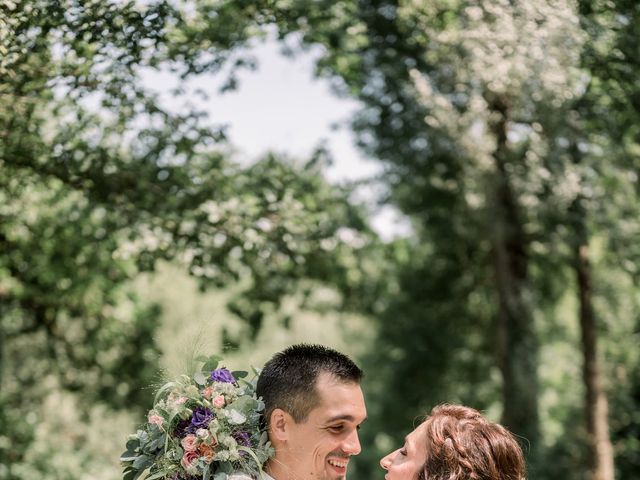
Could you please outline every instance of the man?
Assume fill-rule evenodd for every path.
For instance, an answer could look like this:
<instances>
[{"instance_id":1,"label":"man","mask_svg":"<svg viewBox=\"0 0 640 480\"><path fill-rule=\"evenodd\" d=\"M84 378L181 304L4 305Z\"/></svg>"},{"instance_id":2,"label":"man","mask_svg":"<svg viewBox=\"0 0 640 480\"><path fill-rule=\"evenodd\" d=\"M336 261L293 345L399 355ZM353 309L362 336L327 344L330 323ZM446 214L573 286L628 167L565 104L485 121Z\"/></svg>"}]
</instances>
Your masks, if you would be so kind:
<instances>
[{"instance_id":1,"label":"man","mask_svg":"<svg viewBox=\"0 0 640 480\"><path fill-rule=\"evenodd\" d=\"M275 456L265 464L265 471L273 480L341 480L345 478L350 456L359 454L361 449L357 431L366 417L366 410L360 384L363 372L345 355L323 346L301 344L292 346L275 355L265 364L257 382L257 393L265 401L265 419L270 439L275 449Z\"/></svg>"}]
</instances>

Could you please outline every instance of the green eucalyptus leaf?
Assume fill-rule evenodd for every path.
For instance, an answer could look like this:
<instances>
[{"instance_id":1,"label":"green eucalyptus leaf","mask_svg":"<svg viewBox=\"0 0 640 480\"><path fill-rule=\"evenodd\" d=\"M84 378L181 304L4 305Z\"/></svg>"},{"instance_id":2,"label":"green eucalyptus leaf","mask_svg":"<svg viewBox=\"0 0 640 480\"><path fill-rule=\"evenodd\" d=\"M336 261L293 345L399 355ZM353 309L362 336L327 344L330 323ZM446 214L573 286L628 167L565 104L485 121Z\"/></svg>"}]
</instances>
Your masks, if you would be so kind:
<instances>
[{"instance_id":1,"label":"green eucalyptus leaf","mask_svg":"<svg viewBox=\"0 0 640 480\"><path fill-rule=\"evenodd\" d=\"M129 451L135 451L138 447L139 449L140 441L138 437L134 438L132 438L127 441L126 445L126 449Z\"/></svg>"},{"instance_id":2,"label":"green eucalyptus leaf","mask_svg":"<svg viewBox=\"0 0 640 480\"><path fill-rule=\"evenodd\" d=\"M129 462L133 461L137 458L139 454L138 453L127 450L120 455L120 461L123 462Z\"/></svg>"},{"instance_id":3,"label":"green eucalyptus leaf","mask_svg":"<svg viewBox=\"0 0 640 480\"><path fill-rule=\"evenodd\" d=\"M136 475L139 471L131 467L128 468L123 471L123 480L133 480Z\"/></svg>"},{"instance_id":4,"label":"green eucalyptus leaf","mask_svg":"<svg viewBox=\"0 0 640 480\"><path fill-rule=\"evenodd\" d=\"M213 356L206 357L205 364L204 362L203 369L205 371L212 371L216 369L221 361L222 361L222 357L220 357L215 355L211 355Z\"/></svg>"},{"instance_id":5,"label":"green eucalyptus leaf","mask_svg":"<svg viewBox=\"0 0 640 480\"><path fill-rule=\"evenodd\" d=\"M133 463L132 467L138 470L143 470L149 467L153 464L154 458L153 456L144 454L136 458Z\"/></svg>"},{"instance_id":6,"label":"green eucalyptus leaf","mask_svg":"<svg viewBox=\"0 0 640 480\"><path fill-rule=\"evenodd\" d=\"M155 480L159 479L164 478L168 475L168 472L163 470L156 472L153 474L149 476L145 477L145 479L143 480Z\"/></svg>"},{"instance_id":7,"label":"green eucalyptus leaf","mask_svg":"<svg viewBox=\"0 0 640 480\"><path fill-rule=\"evenodd\" d=\"M227 408L230 410L232 409L240 412L246 416L257 410L259 404L258 400L248 396L244 396L239 398L230 404Z\"/></svg>"},{"instance_id":8,"label":"green eucalyptus leaf","mask_svg":"<svg viewBox=\"0 0 640 480\"><path fill-rule=\"evenodd\" d=\"M147 468L137 471L133 477L133 480L137 480L144 472L145 474L146 469Z\"/></svg>"},{"instance_id":9,"label":"green eucalyptus leaf","mask_svg":"<svg viewBox=\"0 0 640 480\"><path fill-rule=\"evenodd\" d=\"M204 386L206 383L206 379L205 375L201 372L196 372L193 377L195 381L198 385Z\"/></svg>"}]
</instances>

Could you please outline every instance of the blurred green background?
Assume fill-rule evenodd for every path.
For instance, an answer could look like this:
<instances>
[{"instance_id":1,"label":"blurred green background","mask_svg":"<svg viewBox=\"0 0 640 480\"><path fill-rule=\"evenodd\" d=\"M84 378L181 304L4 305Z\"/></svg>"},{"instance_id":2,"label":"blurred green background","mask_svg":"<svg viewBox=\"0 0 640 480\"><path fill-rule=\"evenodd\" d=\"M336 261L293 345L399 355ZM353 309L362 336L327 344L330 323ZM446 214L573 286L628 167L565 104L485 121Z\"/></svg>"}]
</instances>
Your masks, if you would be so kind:
<instances>
[{"instance_id":1,"label":"blurred green background","mask_svg":"<svg viewBox=\"0 0 640 480\"><path fill-rule=\"evenodd\" d=\"M640 476L640 335L638 166L640 161L640 6L633 0L419 1L38 1L0 1L0 479L120 479L118 459L127 435L143 420L157 384L186 369L195 353L223 353L230 367L260 366L273 352L298 341L325 343L353 356L366 370L364 386L370 418L362 430L363 450L349 476L355 480L382 476L377 463L437 402L465 402L504 423L523 441L531 479L634 479ZM330 83L336 95L358 103L350 124L362 154L379 164L381 174L356 182L328 182L327 168L342 161L322 147L299 159L273 152L252 160L240 159L221 118L203 108L207 95L224 95L238 88L241 73L260 67L250 48L268 37L294 56L313 48L316 74ZM410 225L402 236L385 235L371 227L376 209L393 205ZM147 82L153 75L168 75L176 81L161 94ZM188 83L198 78L211 83L211 91L197 92ZM376 192L376 199L357 194L364 185Z\"/></svg>"}]
</instances>

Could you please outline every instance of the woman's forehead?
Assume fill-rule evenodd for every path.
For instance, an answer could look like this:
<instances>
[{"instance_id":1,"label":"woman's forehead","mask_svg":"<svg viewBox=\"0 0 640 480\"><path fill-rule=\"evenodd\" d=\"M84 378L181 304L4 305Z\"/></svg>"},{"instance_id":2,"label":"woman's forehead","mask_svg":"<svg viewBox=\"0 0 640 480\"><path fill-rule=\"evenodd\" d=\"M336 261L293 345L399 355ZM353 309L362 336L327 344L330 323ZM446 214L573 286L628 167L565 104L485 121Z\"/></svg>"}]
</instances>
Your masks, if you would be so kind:
<instances>
[{"instance_id":1,"label":"woman's forehead","mask_svg":"<svg viewBox=\"0 0 640 480\"><path fill-rule=\"evenodd\" d=\"M405 438L405 442L410 443L414 446L418 447L421 446L426 446L426 442L427 428L426 424L424 422L417 427L409 434Z\"/></svg>"}]
</instances>

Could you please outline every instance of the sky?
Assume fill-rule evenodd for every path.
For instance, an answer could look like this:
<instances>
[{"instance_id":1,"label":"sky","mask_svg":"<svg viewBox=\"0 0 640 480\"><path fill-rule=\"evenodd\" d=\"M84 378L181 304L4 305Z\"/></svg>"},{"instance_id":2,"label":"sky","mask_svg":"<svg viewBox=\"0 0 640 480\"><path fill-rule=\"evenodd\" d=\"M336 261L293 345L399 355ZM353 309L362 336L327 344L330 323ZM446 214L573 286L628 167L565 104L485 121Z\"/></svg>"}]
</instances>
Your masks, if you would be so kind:
<instances>
[{"instance_id":1,"label":"sky","mask_svg":"<svg viewBox=\"0 0 640 480\"><path fill-rule=\"evenodd\" d=\"M328 81L313 79L313 63L314 53L310 52L297 55L293 58L283 56L275 42L270 41L252 48L252 53L258 60L258 69L254 71L244 71L239 75L240 81L238 90L211 97L206 106L212 118L229 124L229 135L232 143L242 152L253 158L269 150L287 153L294 157L307 158L321 141L326 140L329 150L334 154L336 161L327 172L327 177L332 181L361 179L378 173L381 167L375 162L366 160L353 145L354 139L346 124L349 118L358 108L357 101L339 97L330 92ZM205 86L206 79L199 79L200 86ZM331 126L340 124L344 127L336 129Z\"/></svg>"},{"instance_id":2,"label":"sky","mask_svg":"<svg viewBox=\"0 0 640 480\"><path fill-rule=\"evenodd\" d=\"M327 180L337 183L368 178L382 174L382 169L379 162L365 158L355 145L355 137L348 127L348 120L359 107L358 101L339 97L331 91L328 80L314 78L314 60L320 54L318 50L297 53L292 57L284 55L275 40L266 40L251 46L250 53L257 59L258 67L255 71L242 70L239 75L239 87L234 91L217 94L221 79L203 75L188 82L188 89L202 89L210 95L207 100L197 99L197 106L206 110L214 123L226 124L229 140L237 151L237 161L253 161L267 151L283 153L292 158L306 159L322 142L331 153L335 161L326 171ZM371 220L373 227L385 241L409 233L408 223L390 206L376 207ZM176 85L176 79L166 75L155 75L148 78L151 87L159 91L167 91ZM373 205L377 196L374 188L360 189L357 197Z\"/></svg>"}]
</instances>

